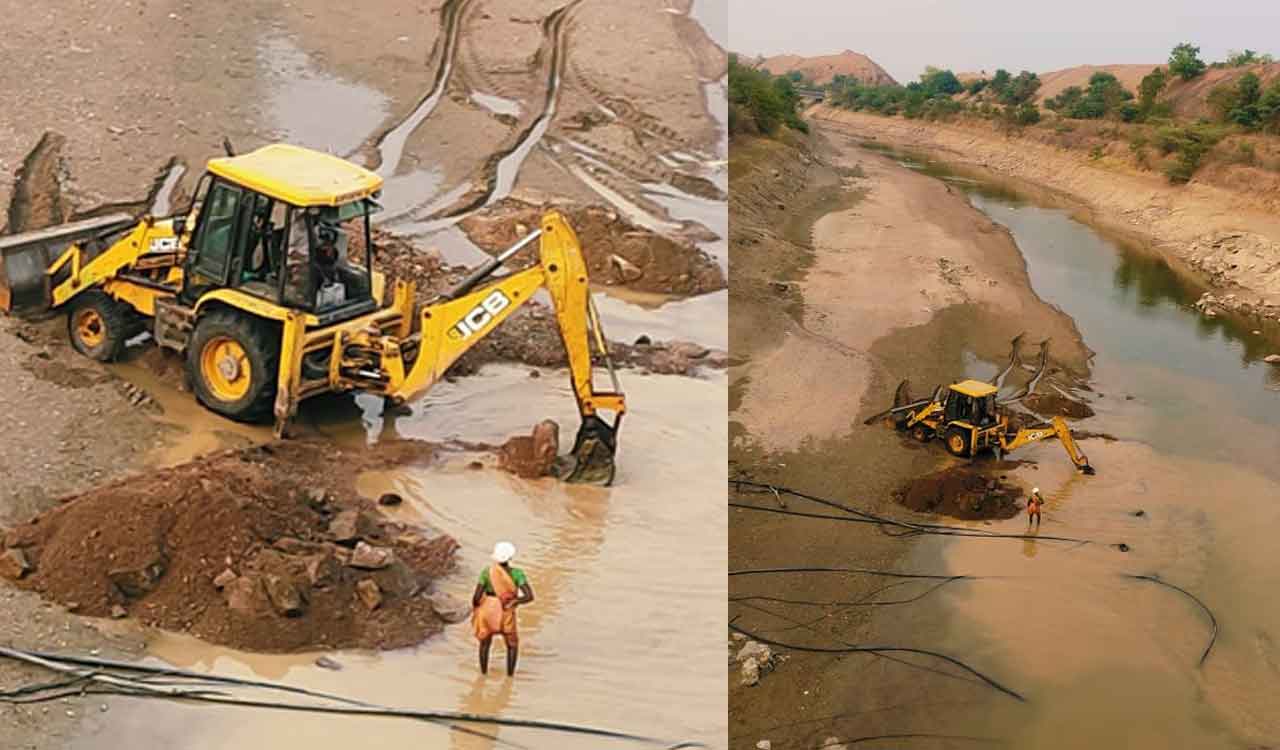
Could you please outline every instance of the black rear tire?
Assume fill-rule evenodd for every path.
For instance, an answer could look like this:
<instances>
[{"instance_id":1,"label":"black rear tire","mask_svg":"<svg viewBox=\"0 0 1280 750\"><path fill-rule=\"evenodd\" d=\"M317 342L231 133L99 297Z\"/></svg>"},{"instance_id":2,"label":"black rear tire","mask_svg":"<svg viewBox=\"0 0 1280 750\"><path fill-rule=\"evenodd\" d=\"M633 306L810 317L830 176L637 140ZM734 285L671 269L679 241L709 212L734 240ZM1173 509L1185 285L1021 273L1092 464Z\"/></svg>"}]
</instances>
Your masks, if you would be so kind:
<instances>
[{"instance_id":1,"label":"black rear tire","mask_svg":"<svg viewBox=\"0 0 1280 750\"><path fill-rule=\"evenodd\" d=\"M99 290L90 290L77 295L69 307L67 321L69 340L78 353L102 362L114 361L123 350L127 339L136 333L136 317L129 307Z\"/></svg>"},{"instance_id":2,"label":"black rear tire","mask_svg":"<svg viewBox=\"0 0 1280 750\"><path fill-rule=\"evenodd\" d=\"M236 310L220 309L203 315L198 321L186 352L187 373L198 400L210 410L237 421L260 422L272 415L278 384L280 338L278 324ZM234 341L243 350L249 370L247 387L243 395L233 398L222 395L206 375L203 367L205 348L227 340Z\"/></svg>"}]
</instances>

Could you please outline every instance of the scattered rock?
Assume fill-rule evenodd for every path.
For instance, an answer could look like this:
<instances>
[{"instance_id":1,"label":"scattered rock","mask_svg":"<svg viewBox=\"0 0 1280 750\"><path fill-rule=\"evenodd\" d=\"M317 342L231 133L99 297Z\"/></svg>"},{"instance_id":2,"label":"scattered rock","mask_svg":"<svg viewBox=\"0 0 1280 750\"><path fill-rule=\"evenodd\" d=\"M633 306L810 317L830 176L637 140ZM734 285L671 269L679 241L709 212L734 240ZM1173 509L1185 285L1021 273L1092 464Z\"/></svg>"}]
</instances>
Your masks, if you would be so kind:
<instances>
[{"instance_id":1,"label":"scattered rock","mask_svg":"<svg viewBox=\"0 0 1280 750\"><path fill-rule=\"evenodd\" d=\"M376 610L381 604L383 599L381 591L376 583L370 579L366 579L359 581L356 585L356 591L357 595L366 608L370 610Z\"/></svg>"},{"instance_id":2,"label":"scattered rock","mask_svg":"<svg viewBox=\"0 0 1280 750\"><path fill-rule=\"evenodd\" d=\"M322 655L315 660L316 666L334 671L339 671L343 668L341 664L330 657Z\"/></svg>"},{"instance_id":3,"label":"scattered rock","mask_svg":"<svg viewBox=\"0 0 1280 750\"><path fill-rule=\"evenodd\" d=\"M753 658L749 658L742 661L741 669L742 683L745 686L751 687L758 684L760 677L760 673L759 662Z\"/></svg>"},{"instance_id":4,"label":"scattered rock","mask_svg":"<svg viewBox=\"0 0 1280 750\"><path fill-rule=\"evenodd\" d=\"M769 646L755 641L748 641L740 650L737 657L739 661L743 661L753 658L762 663L772 661L772 652Z\"/></svg>"},{"instance_id":5,"label":"scattered rock","mask_svg":"<svg viewBox=\"0 0 1280 750\"><path fill-rule=\"evenodd\" d=\"M461 622L469 617L472 609L470 602L443 592L437 592L428 598L433 611L444 621L450 623Z\"/></svg>"},{"instance_id":6,"label":"scattered rock","mask_svg":"<svg viewBox=\"0 0 1280 750\"><path fill-rule=\"evenodd\" d=\"M236 579L223 590L229 609L240 615L250 617L257 616L265 611L267 602L265 593L257 576L244 576Z\"/></svg>"},{"instance_id":7,"label":"scattered rock","mask_svg":"<svg viewBox=\"0 0 1280 750\"><path fill-rule=\"evenodd\" d=\"M236 573L229 568L226 568L213 579L213 584L217 589L222 590L237 579Z\"/></svg>"},{"instance_id":8,"label":"scattered rock","mask_svg":"<svg viewBox=\"0 0 1280 750\"><path fill-rule=\"evenodd\" d=\"M1280 354L1272 354L1264 357L1263 361L1267 363L1272 364L1280 365Z\"/></svg>"},{"instance_id":9,"label":"scattered rock","mask_svg":"<svg viewBox=\"0 0 1280 750\"><path fill-rule=\"evenodd\" d=\"M312 553L323 546L313 542L303 541L293 537L282 537L272 542L272 547L286 554L295 555L300 555Z\"/></svg>"},{"instance_id":10,"label":"scattered rock","mask_svg":"<svg viewBox=\"0 0 1280 750\"><path fill-rule=\"evenodd\" d=\"M394 559L394 555L391 550L385 548L372 546L362 541L357 544L351 558L349 565L352 567L370 570L375 570L388 567Z\"/></svg>"},{"instance_id":11,"label":"scattered rock","mask_svg":"<svg viewBox=\"0 0 1280 750\"><path fill-rule=\"evenodd\" d=\"M536 478L548 475L559 453L559 426L554 420L544 420L535 425L530 436L515 436L507 440L498 452L500 468L523 478Z\"/></svg>"},{"instance_id":12,"label":"scattered rock","mask_svg":"<svg viewBox=\"0 0 1280 750\"><path fill-rule=\"evenodd\" d=\"M630 283L639 280L643 275L643 271L625 258L616 254L610 254L610 264L617 274L623 283Z\"/></svg>"},{"instance_id":13,"label":"scattered rock","mask_svg":"<svg viewBox=\"0 0 1280 750\"><path fill-rule=\"evenodd\" d=\"M756 743L757 750L771 750L772 746L770 740L764 739Z\"/></svg>"},{"instance_id":14,"label":"scattered rock","mask_svg":"<svg viewBox=\"0 0 1280 750\"><path fill-rule=\"evenodd\" d=\"M8 548L0 558L0 575L12 580L16 580L25 576L33 568L25 552L20 548Z\"/></svg>"},{"instance_id":15,"label":"scattered rock","mask_svg":"<svg viewBox=\"0 0 1280 750\"><path fill-rule=\"evenodd\" d=\"M287 617L299 617L305 610L305 601L301 592L293 582L281 576L268 574L264 580L267 595L272 605L277 612Z\"/></svg>"},{"instance_id":16,"label":"scattered rock","mask_svg":"<svg viewBox=\"0 0 1280 750\"><path fill-rule=\"evenodd\" d=\"M328 531L331 537L340 544L354 545L359 539L368 537L374 534L376 530L376 524L364 512L357 510L346 510L337 514L330 523Z\"/></svg>"},{"instance_id":17,"label":"scattered rock","mask_svg":"<svg viewBox=\"0 0 1280 750\"><path fill-rule=\"evenodd\" d=\"M310 556L305 563L305 569L308 581L312 587L322 589L327 587L337 580L340 573L339 564L335 557L327 551Z\"/></svg>"},{"instance_id":18,"label":"scattered rock","mask_svg":"<svg viewBox=\"0 0 1280 750\"><path fill-rule=\"evenodd\" d=\"M127 615L127 611L123 606L116 604L111 607L110 612L110 616L114 619L124 619Z\"/></svg>"},{"instance_id":19,"label":"scattered rock","mask_svg":"<svg viewBox=\"0 0 1280 750\"><path fill-rule=\"evenodd\" d=\"M403 498L399 495L395 493L385 493L379 496L378 501L379 505L386 506L398 506L403 502Z\"/></svg>"},{"instance_id":20,"label":"scattered rock","mask_svg":"<svg viewBox=\"0 0 1280 750\"><path fill-rule=\"evenodd\" d=\"M145 564L133 567L118 569L108 572L108 578L125 597L135 598L143 596L153 589L164 573L165 567L164 561L160 559L155 559Z\"/></svg>"},{"instance_id":21,"label":"scattered rock","mask_svg":"<svg viewBox=\"0 0 1280 750\"><path fill-rule=\"evenodd\" d=\"M669 350L675 355L689 359L700 359L707 356L710 352L709 348L700 345L692 342L682 341L675 341L668 345Z\"/></svg>"}]
</instances>

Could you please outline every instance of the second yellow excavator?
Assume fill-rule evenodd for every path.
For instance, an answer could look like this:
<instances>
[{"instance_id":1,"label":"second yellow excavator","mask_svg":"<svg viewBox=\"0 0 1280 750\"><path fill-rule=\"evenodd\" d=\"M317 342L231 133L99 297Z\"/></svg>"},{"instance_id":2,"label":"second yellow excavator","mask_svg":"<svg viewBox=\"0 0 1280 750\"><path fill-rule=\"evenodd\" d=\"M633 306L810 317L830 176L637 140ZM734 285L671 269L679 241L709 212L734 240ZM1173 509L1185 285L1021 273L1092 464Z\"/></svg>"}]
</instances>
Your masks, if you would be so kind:
<instances>
[{"instance_id":1,"label":"second yellow excavator","mask_svg":"<svg viewBox=\"0 0 1280 750\"><path fill-rule=\"evenodd\" d=\"M911 402L903 383L896 394L894 407L871 418L868 423L882 417L895 428L906 431L922 443L941 438L948 451L959 457L972 457L985 450L992 450L998 457L1031 443L1057 437L1078 470L1086 474L1096 473L1085 454L1080 451L1065 421L1061 416L1054 416L1048 425L1028 428L1011 426L1010 415L996 403L997 389L994 385L974 380L964 380L935 390L931 398Z\"/></svg>"},{"instance_id":2,"label":"second yellow excavator","mask_svg":"<svg viewBox=\"0 0 1280 750\"><path fill-rule=\"evenodd\" d=\"M71 344L81 353L104 362L118 357L129 339L148 331L158 345L182 353L196 397L209 409L238 421L273 419L280 437L303 399L325 392L361 391L381 395L394 407L425 393L454 362L545 287L553 303L582 422L572 450L574 465L567 479L609 484L614 476L617 433L626 406L591 296L586 266L576 234L559 212L547 212L535 231L478 268L453 289L419 304L412 283L399 280L389 289L386 276L376 269L371 217L378 209L382 180L377 174L335 156L279 143L242 155L210 160L187 212L165 219L117 214L0 238L0 309L22 313L65 311ZM537 241L537 265L491 279L504 262ZM613 390L597 391L593 385L593 348L608 368Z\"/></svg>"}]
</instances>

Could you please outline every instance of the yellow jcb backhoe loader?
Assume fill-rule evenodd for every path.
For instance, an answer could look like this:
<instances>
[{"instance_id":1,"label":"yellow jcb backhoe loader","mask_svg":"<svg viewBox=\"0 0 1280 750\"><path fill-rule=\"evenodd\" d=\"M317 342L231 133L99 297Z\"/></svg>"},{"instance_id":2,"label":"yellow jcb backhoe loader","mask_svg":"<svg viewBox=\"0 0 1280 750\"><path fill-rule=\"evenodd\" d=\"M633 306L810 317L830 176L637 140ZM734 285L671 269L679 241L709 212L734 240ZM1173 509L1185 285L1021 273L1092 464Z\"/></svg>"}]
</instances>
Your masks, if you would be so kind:
<instances>
[{"instance_id":1,"label":"yellow jcb backhoe loader","mask_svg":"<svg viewBox=\"0 0 1280 750\"><path fill-rule=\"evenodd\" d=\"M999 457L1030 443L1057 437L1078 470L1086 474L1096 473L1086 457L1079 449L1065 421L1056 415L1048 426L1013 429L1008 413L996 403L997 388L993 385L975 380L966 380L936 389L931 398L900 404L878 416L896 428L908 432L921 443L941 438L949 452L956 456L972 458L984 450L991 450ZM894 400L902 402L910 401L901 386Z\"/></svg>"},{"instance_id":2,"label":"yellow jcb backhoe loader","mask_svg":"<svg viewBox=\"0 0 1280 750\"><path fill-rule=\"evenodd\" d=\"M242 155L210 160L187 213L164 219L115 214L0 239L0 308L21 314L65 310L71 344L81 353L102 361L113 360L132 337L148 330L158 345L182 352L197 399L212 411L243 422L273 418L280 437L302 400L324 392L362 391L382 395L393 408L422 395L460 357L545 286L553 302L582 422L574 443L569 481L612 482L618 427L626 408L588 285L587 270L576 235L559 212L547 212L538 229L474 271L455 288L419 307L411 282L398 281L388 290L385 275L376 269L370 221L383 183L379 175L334 156L278 143ZM490 279L504 262L536 240L539 262L535 267ZM613 391L595 391L592 376L592 347L602 356L613 382Z\"/></svg>"}]
</instances>

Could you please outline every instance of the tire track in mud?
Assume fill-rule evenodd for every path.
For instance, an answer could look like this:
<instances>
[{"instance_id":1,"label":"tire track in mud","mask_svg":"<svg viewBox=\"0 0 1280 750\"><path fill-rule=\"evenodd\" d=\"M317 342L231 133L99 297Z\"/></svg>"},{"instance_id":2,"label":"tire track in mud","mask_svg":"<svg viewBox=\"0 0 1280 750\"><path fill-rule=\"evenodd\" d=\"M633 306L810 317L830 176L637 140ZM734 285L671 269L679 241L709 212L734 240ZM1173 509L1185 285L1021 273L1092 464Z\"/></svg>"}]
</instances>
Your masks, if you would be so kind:
<instances>
[{"instance_id":1,"label":"tire track in mud","mask_svg":"<svg viewBox=\"0 0 1280 750\"><path fill-rule=\"evenodd\" d=\"M457 186L444 193L443 197L415 210L412 215L418 222L410 234L414 236L431 233L452 226L476 211L488 207L510 195L524 163L528 156L542 140L555 116L564 76L568 44L566 31L573 12L583 0L573 0L547 16L542 23L544 43L538 54L539 58L549 51L547 82L543 107L532 123L523 130L511 146L491 155L482 168L485 187L478 189Z\"/></svg>"},{"instance_id":2,"label":"tire track in mud","mask_svg":"<svg viewBox=\"0 0 1280 750\"><path fill-rule=\"evenodd\" d=\"M375 166L377 173L385 179L394 174L402 159L407 140L433 112L447 88L455 63L462 18L473 0L448 0L441 9L443 27L441 56L431 87L409 114L398 123L375 138L372 146L379 160Z\"/></svg>"}]
</instances>

